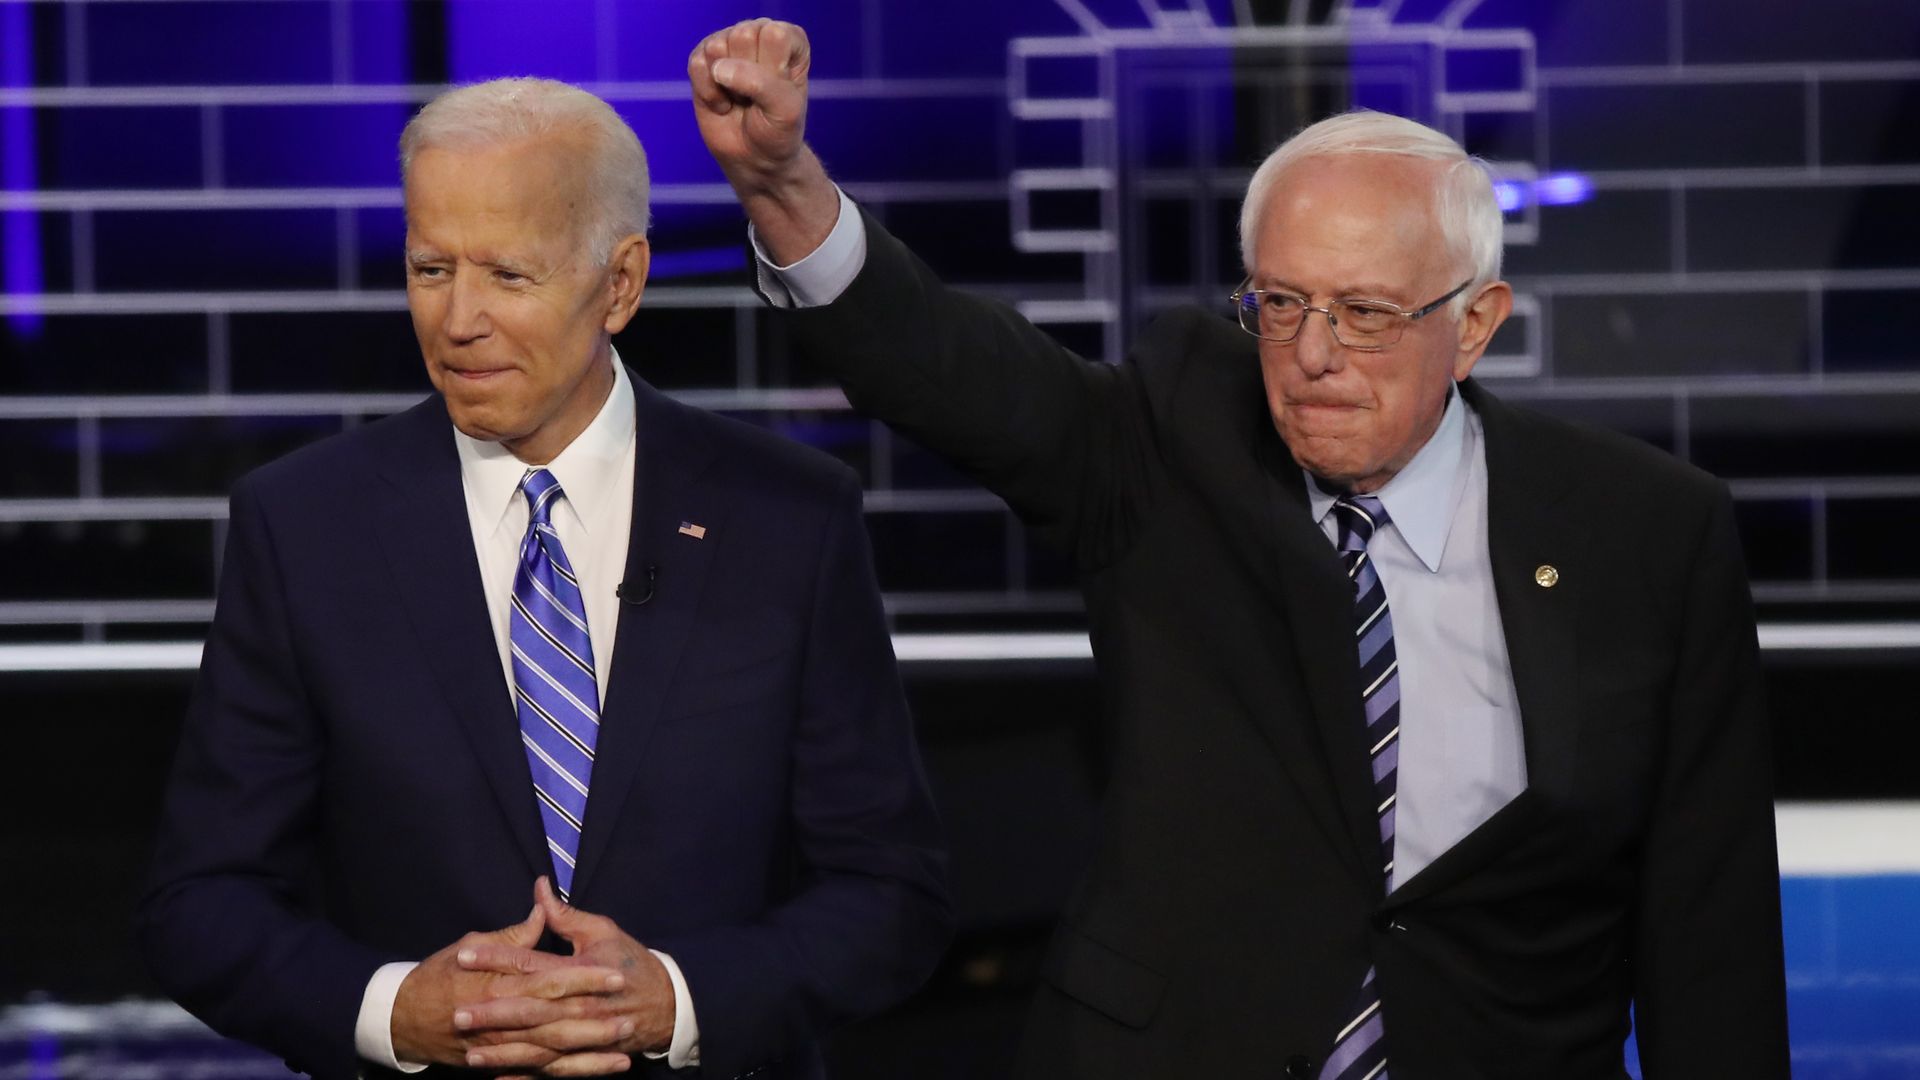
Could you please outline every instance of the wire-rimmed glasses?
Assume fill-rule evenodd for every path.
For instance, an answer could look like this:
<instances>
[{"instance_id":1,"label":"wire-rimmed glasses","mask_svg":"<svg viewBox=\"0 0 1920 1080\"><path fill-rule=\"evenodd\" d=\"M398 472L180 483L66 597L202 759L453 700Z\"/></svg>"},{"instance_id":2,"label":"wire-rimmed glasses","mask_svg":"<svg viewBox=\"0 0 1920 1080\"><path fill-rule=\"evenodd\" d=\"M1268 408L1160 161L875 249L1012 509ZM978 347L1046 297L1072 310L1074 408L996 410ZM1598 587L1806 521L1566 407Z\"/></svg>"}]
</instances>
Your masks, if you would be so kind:
<instances>
[{"instance_id":1,"label":"wire-rimmed glasses","mask_svg":"<svg viewBox=\"0 0 1920 1080\"><path fill-rule=\"evenodd\" d=\"M1469 279L1434 301L1410 311L1385 301L1365 299L1339 299L1323 307L1312 306L1307 298L1285 291L1243 289L1231 295L1242 330L1257 338L1278 343L1292 342L1299 334L1309 313L1317 312L1326 315L1335 340L1347 348L1376 352L1398 343L1408 325L1428 315L1463 292L1473 281Z\"/></svg>"}]
</instances>

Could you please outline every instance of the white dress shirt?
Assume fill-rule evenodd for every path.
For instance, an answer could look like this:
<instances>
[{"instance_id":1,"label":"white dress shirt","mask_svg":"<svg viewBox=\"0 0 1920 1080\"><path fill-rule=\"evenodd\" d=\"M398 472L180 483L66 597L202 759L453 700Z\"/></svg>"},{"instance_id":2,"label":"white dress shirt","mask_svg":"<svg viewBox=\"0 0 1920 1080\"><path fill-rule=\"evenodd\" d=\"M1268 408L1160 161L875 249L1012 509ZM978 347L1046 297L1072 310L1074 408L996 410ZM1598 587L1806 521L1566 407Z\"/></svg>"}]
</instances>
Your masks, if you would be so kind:
<instances>
[{"instance_id":1,"label":"white dress shirt","mask_svg":"<svg viewBox=\"0 0 1920 1080\"><path fill-rule=\"evenodd\" d=\"M631 527L636 456L636 421L634 389L616 352L613 358L614 384L608 398L586 429L545 467L559 483L563 495L550 511L554 528L580 582L587 619L600 702L604 705L620 607L615 590L623 578ZM514 684L510 637L511 591L531 510L518 488L530 468L499 443L477 440L454 429L466 506L493 634L509 693ZM356 1024L356 1050L363 1059L408 1073L425 1070L425 1065L397 1061L391 1042L391 1017L400 984L416 963L400 962L381 966L368 983ZM697 1022L684 976L671 956L655 951L670 979L675 997L675 1026L668 1051L644 1055L677 1068L699 1065Z\"/></svg>"},{"instance_id":2,"label":"white dress shirt","mask_svg":"<svg viewBox=\"0 0 1920 1080\"><path fill-rule=\"evenodd\" d=\"M1401 724L1394 865L1388 888L1397 888L1526 789L1526 771L1520 713L1492 577L1487 534L1487 472L1480 420L1455 391L1434 434L1400 473L1378 491L1390 523L1376 532L1368 548L1388 596L1401 682ZM852 283L867 257L864 223L851 200L841 190L839 216L827 239L814 251L789 266L774 266L750 229L762 291L776 308L831 304ZM1337 497L1323 493L1308 477L1311 511L1331 541L1337 533L1330 512Z\"/></svg>"}]
</instances>

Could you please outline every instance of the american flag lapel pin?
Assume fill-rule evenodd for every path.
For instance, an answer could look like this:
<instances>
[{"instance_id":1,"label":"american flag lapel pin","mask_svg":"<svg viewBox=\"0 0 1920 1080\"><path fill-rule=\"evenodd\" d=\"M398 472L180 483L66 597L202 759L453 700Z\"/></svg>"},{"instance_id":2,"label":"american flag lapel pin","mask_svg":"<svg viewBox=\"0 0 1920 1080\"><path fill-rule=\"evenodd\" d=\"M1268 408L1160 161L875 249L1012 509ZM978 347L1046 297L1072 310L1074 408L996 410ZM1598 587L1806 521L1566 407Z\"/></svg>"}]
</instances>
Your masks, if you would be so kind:
<instances>
[{"instance_id":1,"label":"american flag lapel pin","mask_svg":"<svg viewBox=\"0 0 1920 1080\"><path fill-rule=\"evenodd\" d=\"M685 521L679 524L678 533L697 540L704 539L707 531L704 526Z\"/></svg>"}]
</instances>

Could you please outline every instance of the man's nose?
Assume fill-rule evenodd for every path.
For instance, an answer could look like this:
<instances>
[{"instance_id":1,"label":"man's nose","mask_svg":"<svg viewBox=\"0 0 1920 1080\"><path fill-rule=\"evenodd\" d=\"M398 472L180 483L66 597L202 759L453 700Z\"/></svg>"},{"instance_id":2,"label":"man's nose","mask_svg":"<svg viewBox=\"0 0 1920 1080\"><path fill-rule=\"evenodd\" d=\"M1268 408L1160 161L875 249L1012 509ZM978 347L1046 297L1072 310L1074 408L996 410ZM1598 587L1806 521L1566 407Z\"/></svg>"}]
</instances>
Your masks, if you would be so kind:
<instances>
[{"instance_id":1,"label":"man's nose","mask_svg":"<svg viewBox=\"0 0 1920 1080\"><path fill-rule=\"evenodd\" d=\"M482 283L475 274L456 272L449 288L449 300L443 322L443 330L455 343L463 343L485 337L491 328L486 309L486 298Z\"/></svg>"},{"instance_id":2,"label":"man's nose","mask_svg":"<svg viewBox=\"0 0 1920 1080\"><path fill-rule=\"evenodd\" d=\"M1292 344L1295 361L1308 376L1316 377L1339 369L1343 363L1343 348L1335 337L1329 315L1319 311L1310 311L1305 314L1304 321Z\"/></svg>"}]
</instances>

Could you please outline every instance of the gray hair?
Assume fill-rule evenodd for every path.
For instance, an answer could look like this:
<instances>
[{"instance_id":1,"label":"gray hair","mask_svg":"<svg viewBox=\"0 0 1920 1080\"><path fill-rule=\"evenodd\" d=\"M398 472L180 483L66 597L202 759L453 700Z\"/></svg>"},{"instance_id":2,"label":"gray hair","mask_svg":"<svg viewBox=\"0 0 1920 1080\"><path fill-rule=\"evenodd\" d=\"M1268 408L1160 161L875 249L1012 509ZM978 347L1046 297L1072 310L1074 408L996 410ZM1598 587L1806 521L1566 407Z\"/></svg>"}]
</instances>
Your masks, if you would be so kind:
<instances>
[{"instance_id":1,"label":"gray hair","mask_svg":"<svg viewBox=\"0 0 1920 1080\"><path fill-rule=\"evenodd\" d=\"M456 148L484 147L569 130L585 132L589 139L589 154L583 163L589 205L582 222L585 244L594 264L604 264L621 238L646 231L650 223L648 170L644 152L634 131L605 101L582 89L554 80L523 77L498 79L449 89L428 102L407 124L398 143L403 181L415 157L427 147Z\"/></svg>"},{"instance_id":2,"label":"gray hair","mask_svg":"<svg viewBox=\"0 0 1920 1080\"><path fill-rule=\"evenodd\" d=\"M1306 128L1276 148L1253 173L1241 211L1239 227L1243 263L1249 274L1253 272L1253 245L1259 223L1279 176L1291 165L1308 157L1363 153L1391 154L1446 163L1435 192L1435 209L1442 233L1454 255L1471 267L1473 286L1500 280L1504 221L1485 162L1468 155L1452 137L1409 119L1364 109L1331 116ZM1449 305L1455 315L1463 310L1472 292L1471 287Z\"/></svg>"}]
</instances>

